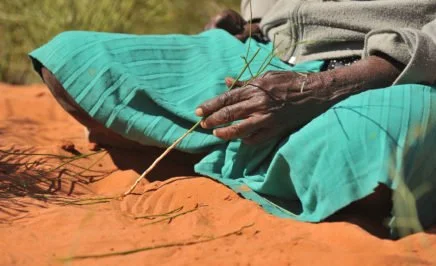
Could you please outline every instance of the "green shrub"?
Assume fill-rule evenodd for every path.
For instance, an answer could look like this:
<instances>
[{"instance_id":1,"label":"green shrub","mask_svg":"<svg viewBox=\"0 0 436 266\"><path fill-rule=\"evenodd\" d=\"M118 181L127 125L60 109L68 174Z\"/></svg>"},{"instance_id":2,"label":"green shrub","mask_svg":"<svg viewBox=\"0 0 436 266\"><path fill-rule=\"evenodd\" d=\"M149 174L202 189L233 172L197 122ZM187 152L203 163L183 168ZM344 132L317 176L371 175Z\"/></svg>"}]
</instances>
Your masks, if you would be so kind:
<instances>
[{"instance_id":1,"label":"green shrub","mask_svg":"<svg viewBox=\"0 0 436 266\"><path fill-rule=\"evenodd\" d=\"M27 53L48 41L58 33L68 30L85 30L141 34L172 33L178 33L193 34L201 31L209 17L226 7L237 9L239 4L239 0L221 0L209 1L187 0L125 0L119 1L107 0L0 0L0 81L18 84L37 82L39 78L33 73Z\"/></svg>"}]
</instances>

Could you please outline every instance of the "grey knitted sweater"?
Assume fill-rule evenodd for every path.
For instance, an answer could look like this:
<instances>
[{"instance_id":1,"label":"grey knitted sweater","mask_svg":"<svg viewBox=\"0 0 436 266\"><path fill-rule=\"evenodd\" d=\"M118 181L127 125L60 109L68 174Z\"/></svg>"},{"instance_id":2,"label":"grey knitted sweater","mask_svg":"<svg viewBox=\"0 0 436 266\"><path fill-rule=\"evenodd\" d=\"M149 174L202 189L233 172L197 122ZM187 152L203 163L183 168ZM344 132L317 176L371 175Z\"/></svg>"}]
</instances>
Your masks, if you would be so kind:
<instances>
[{"instance_id":1,"label":"grey knitted sweater","mask_svg":"<svg viewBox=\"0 0 436 266\"><path fill-rule=\"evenodd\" d=\"M252 0L253 18L261 18L261 29L270 40L274 40L279 56L285 61L292 63L297 63L305 61L360 55L364 58L377 52L383 53L403 63L406 67L394 84L415 83L436 84L436 0L388 0L356 1L346 0L338 1L316 0ZM242 0L241 8L242 14L247 20L250 16L249 0Z\"/></svg>"}]
</instances>

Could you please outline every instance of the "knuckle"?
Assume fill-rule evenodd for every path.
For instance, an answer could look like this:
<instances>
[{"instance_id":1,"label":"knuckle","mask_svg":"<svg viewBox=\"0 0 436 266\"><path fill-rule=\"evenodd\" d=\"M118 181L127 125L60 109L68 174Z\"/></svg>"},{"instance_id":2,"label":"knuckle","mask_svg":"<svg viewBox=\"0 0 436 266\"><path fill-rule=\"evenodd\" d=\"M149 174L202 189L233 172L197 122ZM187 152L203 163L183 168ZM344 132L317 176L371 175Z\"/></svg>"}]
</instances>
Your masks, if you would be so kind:
<instances>
[{"instance_id":1,"label":"knuckle","mask_svg":"<svg viewBox=\"0 0 436 266\"><path fill-rule=\"evenodd\" d=\"M223 107L218 118L219 122L227 123L233 121L234 116L233 115L229 107Z\"/></svg>"},{"instance_id":2,"label":"knuckle","mask_svg":"<svg viewBox=\"0 0 436 266\"><path fill-rule=\"evenodd\" d=\"M225 92L218 97L218 99L222 106L224 106L228 104L229 104L231 97L230 93L231 92L227 91Z\"/></svg>"}]
</instances>

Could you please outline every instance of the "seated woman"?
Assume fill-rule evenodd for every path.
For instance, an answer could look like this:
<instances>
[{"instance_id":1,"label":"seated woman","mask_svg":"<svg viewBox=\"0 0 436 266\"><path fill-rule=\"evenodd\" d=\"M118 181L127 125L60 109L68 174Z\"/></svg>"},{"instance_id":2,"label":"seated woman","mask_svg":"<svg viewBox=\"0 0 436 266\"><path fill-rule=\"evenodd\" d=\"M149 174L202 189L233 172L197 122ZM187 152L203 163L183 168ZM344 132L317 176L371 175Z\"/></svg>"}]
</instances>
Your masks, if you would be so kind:
<instances>
[{"instance_id":1,"label":"seated woman","mask_svg":"<svg viewBox=\"0 0 436 266\"><path fill-rule=\"evenodd\" d=\"M436 73L436 2L420 0L348 1L318 1L252 0L253 25L246 21L250 14L249 1L242 1L242 16L233 11L224 11L207 25L210 30L194 36L174 35L143 36L109 33L83 32L65 32L30 54L35 67L62 106L90 130L90 138L103 144L135 148L150 146L167 147L201 119L201 126L185 138L177 147L181 151L208 154L194 167L197 173L211 177L225 184L243 196L258 203L267 211L275 215L311 222L323 221L346 206L374 196L388 206L389 225L392 237L410 234L436 223L436 213L432 209L436 202ZM373 191L394 191L393 197L378 197Z\"/></svg>"}]
</instances>

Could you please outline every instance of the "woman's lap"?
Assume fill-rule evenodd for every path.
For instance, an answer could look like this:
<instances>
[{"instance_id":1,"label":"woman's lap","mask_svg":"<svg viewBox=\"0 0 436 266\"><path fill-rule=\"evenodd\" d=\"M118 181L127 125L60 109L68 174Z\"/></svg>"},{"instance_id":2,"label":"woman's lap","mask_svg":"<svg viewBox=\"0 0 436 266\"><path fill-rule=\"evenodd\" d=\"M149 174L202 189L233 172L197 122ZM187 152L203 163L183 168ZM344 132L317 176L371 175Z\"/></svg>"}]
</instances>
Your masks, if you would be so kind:
<instances>
[{"instance_id":1,"label":"woman's lap","mask_svg":"<svg viewBox=\"0 0 436 266\"><path fill-rule=\"evenodd\" d=\"M230 144L226 150L212 153L197 165L197 171L214 177L240 191L245 196L258 202L271 213L281 216L316 222L324 219L343 207L372 193L379 184L384 184L400 193L394 193L394 209L391 227L395 230L404 220L418 218L425 226L434 223L436 217L430 209L436 202L436 158L433 151L436 146L436 88L420 85L402 85L388 88L369 91L349 98L341 102L284 140L279 140L257 146L247 146L237 143ZM417 200L417 210L401 208L414 205L414 199L407 195L407 191L424 194L414 196L426 198ZM218 168L213 162L221 162ZM242 188L245 183L250 189Z\"/></svg>"},{"instance_id":2,"label":"woman's lap","mask_svg":"<svg viewBox=\"0 0 436 266\"><path fill-rule=\"evenodd\" d=\"M227 144L212 136L209 131L197 131L183 143L181 149L193 152L209 150L210 154L195 166L197 172L213 177L260 204L268 211L278 216L289 217L305 221L320 221L349 204L370 194L381 183L402 193L394 195L394 227L404 223L404 219L411 215L402 213L401 206L406 206L407 189L420 192L423 199L417 201L418 216L424 225L434 222L435 216L429 215L428 210L436 200L434 167L436 159L432 152L436 146L435 126L436 122L436 92L434 88L420 85L403 85L370 91L346 99L285 139L277 139L258 146L246 146L235 140ZM199 103L225 91L223 79L228 75L236 76L244 64L239 57L245 53L245 46L230 39L222 32L205 34L195 37L179 36L139 38L135 36L74 33L83 37L79 42L60 51L58 47L71 40L72 36L58 38L49 46L32 54L37 71L43 65L53 72L77 104L100 123L127 138L146 145L167 146L186 131L196 120L193 111ZM257 69L268 54L267 48L262 46L261 54L252 68ZM270 69L292 69L276 60ZM109 48L106 42L111 40L122 42ZM202 65L200 72L191 65ZM298 70L313 70L309 65ZM142 67L147 70L137 70Z\"/></svg>"}]
</instances>

